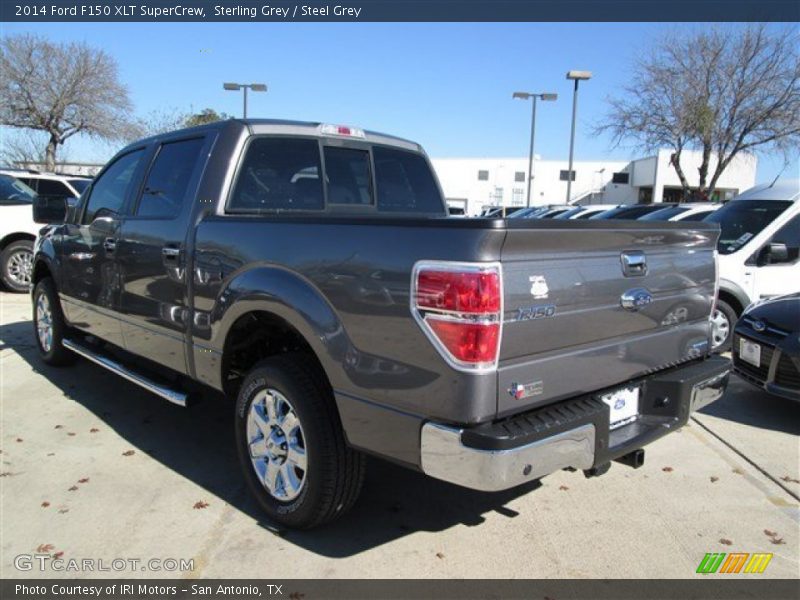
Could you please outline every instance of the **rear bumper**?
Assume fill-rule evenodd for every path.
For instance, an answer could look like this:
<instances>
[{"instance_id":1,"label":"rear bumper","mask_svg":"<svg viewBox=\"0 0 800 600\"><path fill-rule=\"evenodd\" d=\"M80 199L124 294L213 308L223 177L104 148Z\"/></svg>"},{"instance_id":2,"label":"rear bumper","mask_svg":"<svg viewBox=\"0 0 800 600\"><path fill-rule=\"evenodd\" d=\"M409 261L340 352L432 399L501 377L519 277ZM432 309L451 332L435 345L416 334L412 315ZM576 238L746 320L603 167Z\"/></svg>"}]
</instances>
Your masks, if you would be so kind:
<instances>
[{"instance_id":1,"label":"rear bumper","mask_svg":"<svg viewBox=\"0 0 800 600\"><path fill-rule=\"evenodd\" d=\"M430 422L423 425L421 435L421 469L430 476L473 489L485 491L497 491L514 487L564 468L590 469L632 452L684 425L692 412L719 399L726 389L730 370L730 360L715 357L658 373L630 383L641 385L640 414L636 421L611 431L609 427L609 407L598 398L600 393L568 400L498 422L470 428L462 428Z\"/></svg>"}]
</instances>

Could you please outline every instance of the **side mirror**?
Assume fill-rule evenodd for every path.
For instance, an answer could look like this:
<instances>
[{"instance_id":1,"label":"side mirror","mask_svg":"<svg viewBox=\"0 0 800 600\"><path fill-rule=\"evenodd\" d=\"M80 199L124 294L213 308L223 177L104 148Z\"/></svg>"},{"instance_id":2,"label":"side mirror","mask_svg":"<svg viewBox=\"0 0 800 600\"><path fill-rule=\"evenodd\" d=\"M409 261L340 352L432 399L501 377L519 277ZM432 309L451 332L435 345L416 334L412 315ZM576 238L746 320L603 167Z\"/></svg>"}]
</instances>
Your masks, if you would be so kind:
<instances>
[{"instance_id":1,"label":"side mirror","mask_svg":"<svg viewBox=\"0 0 800 600\"><path fill-rule=\"evenodd\" d=\"M784 243L770 243L768 247L768 259L769 263L781 263L789 261L789 251L787 245Z\"/></svg>"},{"instance_id":2,"label":"side mirror","mask_svg":"<svg viewBox=\"0 0 800 600\"><path fill-rule=\"evenodd\" d=\"M66 197L42 196L37 195L33 202L33 221L40 224L60 224L64 222L67 214L68 205Z\"/></svg>"}]
</instances>

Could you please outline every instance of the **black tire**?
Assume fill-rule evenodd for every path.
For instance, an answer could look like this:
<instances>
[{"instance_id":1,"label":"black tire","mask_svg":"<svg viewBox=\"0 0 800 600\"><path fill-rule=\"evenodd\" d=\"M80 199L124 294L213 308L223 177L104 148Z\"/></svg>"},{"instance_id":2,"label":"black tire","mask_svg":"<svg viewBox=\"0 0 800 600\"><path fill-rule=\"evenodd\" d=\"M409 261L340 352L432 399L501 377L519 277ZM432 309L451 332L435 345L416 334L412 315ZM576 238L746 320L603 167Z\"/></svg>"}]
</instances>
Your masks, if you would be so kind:
<instances>
[{"instance_id":1,"label":"black tire","mask_svg":"<svg viewBox=\"0 0 800 600\"><path fill-rule=\"evenodd\" d=\"M42 360L49 365L56 366L62 366L74 363L76 359L76 355L61 344L68 329L64 319L59 300L52 278L47 277L40 280L35 286L33 296L33 326L37 349ZM39 334L39 304L40 298L45 298L50 311L51 333L49 348L44 346Z\"/></svg>"},{"instance_id":2,"label":"black tire","mask_svg":"<svg viewBox=\"0 0 800 600\"><path fill-rule=\"evenodd\" d=\"M244 477L259 503L271 519L280 524L294 529L309 529L330 521L344 514L355 502L362 486L364 474L364 456L347 445L330 387L320 371L307 356L300 354L288 354L267 359L257 364L247 375L240 389L236 405L235 432L237 451ZM294 499L282 500L268 490L256 470L255 462L251 459L248 420L254 401L262 399L268 389L275 390L284 397L299 420L308 468L302 472L303 482ZM263 458L259 465L267 465Z\"/></svg>"},{"instance_id":3,"label":"black tire","mask_svg":"<svg viewBox=\"0 0 800 600\"><path fill-rule=\"evenodd\" d=\"M0 255L0 276L4 285L9 291L17 293L27 293L30 289L32 271L33 242L29 240L17 240L5 247Z\"/></svg>"},{"instance_id":4,"label":"black tire","mask_svg":"<svg viewBox=\"0 0 800 600\"><path fill-rule=\"evenodd\" d=\"M721 299L717 301L715 312L712 316L712 348L712 352L724 352L730 349L732 345L733 330L738 318L736 311L726 302ZM727 323L727 334L724 338L720 340L720 327L713 323L713 322L721 316Z\"/></svg>"}]
</instances>

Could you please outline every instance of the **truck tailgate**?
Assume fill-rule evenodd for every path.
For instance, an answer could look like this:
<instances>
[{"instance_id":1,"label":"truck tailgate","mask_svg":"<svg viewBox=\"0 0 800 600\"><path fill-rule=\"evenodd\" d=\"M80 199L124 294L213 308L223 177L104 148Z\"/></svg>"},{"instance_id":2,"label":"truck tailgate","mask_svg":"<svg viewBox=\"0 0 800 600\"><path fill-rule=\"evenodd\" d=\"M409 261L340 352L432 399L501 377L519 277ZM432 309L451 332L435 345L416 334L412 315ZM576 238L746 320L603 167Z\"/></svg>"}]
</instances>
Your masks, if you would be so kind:
<instances>
[{"instance_id":1,"label":"truck tailgate","mask_svg":"<svg viewBox=\"0 0 800 600\"><path fill-rule=\"evenodd\" d=\"M715 248L718 231L713 224L695 223L691 225L606 221L589 223L551 222L544 226L510 224L501 254L504 288L504 317L498 377L498 416L611 386L706 353L708 349L709 318L715 287Z\"/></svg>"}]
</instances>

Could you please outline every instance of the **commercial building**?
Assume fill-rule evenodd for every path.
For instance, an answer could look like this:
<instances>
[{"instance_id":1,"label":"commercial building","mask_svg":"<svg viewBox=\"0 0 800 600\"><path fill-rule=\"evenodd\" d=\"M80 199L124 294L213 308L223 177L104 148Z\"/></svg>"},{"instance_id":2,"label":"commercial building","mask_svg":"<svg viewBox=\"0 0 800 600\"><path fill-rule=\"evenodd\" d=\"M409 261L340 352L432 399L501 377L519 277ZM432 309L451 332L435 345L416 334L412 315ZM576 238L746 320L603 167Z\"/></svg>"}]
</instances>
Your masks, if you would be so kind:
<instances>
[{"instance_id":1,"label":"commercial building","mask_svg":"<svg viewBox=\"0 0 800 600\"><path fill-rule=\"evenodd\" d=\"M672 163L673 152L661 149L656 155L629 161L581 161L573 163L573 178L570 203L588 204L593 203L627 204L678 201L682 195L682 187ZM432 162L450 205L464 208L468 215L477 215L486 206L526 206L528 158L433 158ZM541 160L537 157L534 162L530 205L561 204L566 202L568 162ZM718 181L712 200L725 200L755 184L756 159L753 155L741 154L732 161ZM702 158L699 152L683 151L680 162L683 171L693 190L699 183L698 169ZM716 164L716 160L712 159L709 171L709 180Z\"/></svg>"}]
</instances>

